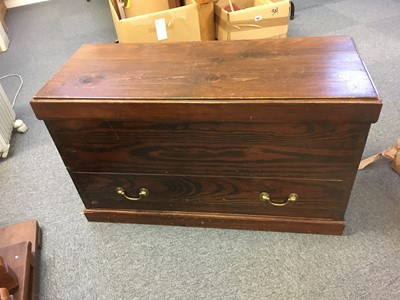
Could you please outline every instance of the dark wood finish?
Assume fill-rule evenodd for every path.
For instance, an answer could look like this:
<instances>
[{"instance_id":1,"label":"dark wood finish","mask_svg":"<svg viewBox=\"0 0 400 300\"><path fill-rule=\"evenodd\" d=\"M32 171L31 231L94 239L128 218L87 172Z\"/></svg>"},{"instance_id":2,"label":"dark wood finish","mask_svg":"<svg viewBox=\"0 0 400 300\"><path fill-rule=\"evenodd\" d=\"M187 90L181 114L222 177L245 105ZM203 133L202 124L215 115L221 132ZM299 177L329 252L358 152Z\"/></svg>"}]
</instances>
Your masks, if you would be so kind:
<instances>
[{"instance_id":1,"label":"dark wood finish","mask_svg":"<svg viewBox=\"0 0 400 300\"><path fill-rule=\"evenodd\" d=\"M181 226L224 228L254 230L264 230L290 232L323 234L342 235L345 223L342 221L338 221L319 219L272 217L259 215L229 214L207 213L180 212L172 211L117 210L95 209L85 209L84 214L89 221L104 222L117 222L130 223L151 224Z\"/></svg>"},{"instance_id":2,"label":"dark wood finish","mask_svg":"<svg viewBox=\"0 0 400 300\"><path fill-rule=\"evenodd\" d=\"M47 127L57 145L66 166L73 171L100 172L126 172L131 173L197 175L260 177L274 177L340 179L356 171L370 126L364 123L340 124L327 122L323 123L282 123L278 124L258 123L223 123L219 122L197 123L160 123L101 121L46 121Z\"/></svg>"},{"instance_id":3,"label":"dark wood finish","mask_svg":"<svg viewBox=\"0 0 400 300\"><path fill-rule=\"evenodd\" d=\"M0 248L0 254L15 273L18 278L19 286L14 290L10 290L10 294L12 294L14 300L34 300L33 278L34 266L35 265L33 256L32 255L31 244L28 240L8 247Z\"/></svg>"},{"instance_id":4,"label":"dark wood finish","mask_svg":"<svg viewBox=\"0 0 400 300\"><path fill-rule=\"evenodd\" d=\"M0 287L7 288L9 291L18 287L18 279L16 275L13 270L9 267L7 263L5 263L4 259L0 255Z\"/></svg>"},{"instance_id":5,"label":"dark wood finish","mask_svg":"<svg viewBox=\"0 0 400 300\"><path fill-rule=\"evenodd\" d=\"M261 100L245 101L235 100L234 102L226 101L216 101L201 99L178 103L178 101L164 101L156 100L152 101L128 100L124 101L116 100L99 101L95 104L93 99L60 100L54 98L43 100L34 100L31 104L38 119L47 120L62 119L92 119L115 120L134 120L138 122L147 122L151 120L158 122L173 122L177 120L184 122L214 122L221 119L227 122L256 123L262 122L266 123L295 122L308 122L312 120L318 122L353 122L357 120L367 123L373 123L377 121L381 108L381 102L365 101L359 99L341 103L337 101L312 99L308 100Z\"/></svg>"},{"instance_id":6,"label":"dark wood finish","mask_svg":"<svg viewBox=\"0 0 400 300\"><path fill-rule=\"evenodd\" d=\"M205 100L234 102L241 101L247 103L255 99L293 100L306 99L329 100L333 103L355 103L362 100L379 106L376 93L369 77L350 37L305 37L299 38L254 40L250 41L211 41L176 43L84 45L36 95L34 103L38 105L45 99L58 99L59 103L72 99L86 99L89 103L128 99L146 103L156 99L165 104L170 100L180 103L187 103L188 99L197 102ZM64 117L69 118L69 112L65 111Z\"/></svg>"},{"instance_id":7,"label":"dark wood finish","mask_svg":"<svg viewBox=\"0 0 400 300\"><path fill-rule=\"evenodd\" d=\"M375 123L381 106L369 77L351 39L347 37L319 37L264 40L245 41L203 42L193 42L174 44L88 45L82 47L53 78L35 96L32 105L39 119L77 118L150 120L215 121L223 117L224 121L257 122L270 122L320 120L351 121L355 119Z\"/></svg>"},{"instance_id":8,"label":"dark wood finish","mask_svg":"<svg viewBox=\"0 0 400 300\"><path fill-rule=\"evenodd\" d=\"M228 213L255 214L282 216L314 217L331 219L333 213L343 199L344 185L341 181L321 181L286 179L213 177L168 176L85 173L72 173L71 175L87 208L133 209L158 210ZM261 192L268 192L274 202L281 203L287 199L288 195L295 192L299 195L299 200L282 207L273 206L264 201L261 201L259 196ZM137 195L140 188L144 187L149 190L149 196L145 197L138 201L131 201L116 193L116 187L123 187L127 194L133 196Z\"/></svg>"},{"instance_id":9,"label":"dark wood finish","mask_svg":"<svg viewBox=\"0 0 400 300\"><path fill-rule=\"evenodd\" d=\"M350 37L307 37L243 41L167 43L156 44L84 45L36 95L31 103L37 117L43 119L86 206L85 214L89 220L100 220L258 229L285 230L298 232L341 233L344 225L343 218L371 123L377 120L382 106L369 75ZM269 206L259 200L258 195L263 189L281 200L293 191L301 196L299 201L280 208ZM142 201L128 202L114 192L118 184L134 196L142 186L149 189L151 195Z\"/></svg>"},{"instance_id":10,"label":"dark wood finish","mask_svg":"<svg viewBox=\"0 0 400 300\"><path fill-rule=\"evenodd\" d=\"M37 250L41 248L41 230L37 220L31 219L33 220L29 220L22 222L6 226L0 228L0 247L5 247L20 243L24 241L28 241L32 243L31 244L32 253L35 257Z\"/></svg>"},{"instance_id":11,"label":"dark wood finish","mask_svg":"<svg viewBox=\"0 0 400 300\"><path fill-rule=\"evenodd\" d=\"M36 299L36 280L38 266L37 253L41 247L41 230L37 221L38 220L28 220L20 223L7 226L0 228L0 254L4 259L4 260L14 271L18 278L19 286L16 292L12 294L16 300L23 299L27 299L32 300ZM17 255L18 259L15 258Z\"/></svg>"}]
</instances>

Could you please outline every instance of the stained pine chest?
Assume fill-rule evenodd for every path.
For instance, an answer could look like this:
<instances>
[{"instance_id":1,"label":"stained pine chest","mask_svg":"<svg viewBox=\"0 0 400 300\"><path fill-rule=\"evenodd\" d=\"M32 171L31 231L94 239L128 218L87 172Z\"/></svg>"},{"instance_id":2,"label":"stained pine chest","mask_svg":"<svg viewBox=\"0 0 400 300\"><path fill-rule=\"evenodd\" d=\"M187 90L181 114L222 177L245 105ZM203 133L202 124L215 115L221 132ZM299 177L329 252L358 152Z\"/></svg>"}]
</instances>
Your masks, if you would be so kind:
<instances>
[{"instance_id":1,"label":"stained pine chest","mask_svg":"<svg viewBox=\"0 0 400 300\"><path fill-rule=\"evenodd\" d=\"M377 121L382 103L350 37L307 37L282 39L215 42L196 42L161 44L115 44L82 46L35 96L31 103L36 116L45 123L85 206L84 213L89 221L123 222L337 234L341 234L344 227L344 216L360 160L371 124Z\"/></svg>"}]
</instances>

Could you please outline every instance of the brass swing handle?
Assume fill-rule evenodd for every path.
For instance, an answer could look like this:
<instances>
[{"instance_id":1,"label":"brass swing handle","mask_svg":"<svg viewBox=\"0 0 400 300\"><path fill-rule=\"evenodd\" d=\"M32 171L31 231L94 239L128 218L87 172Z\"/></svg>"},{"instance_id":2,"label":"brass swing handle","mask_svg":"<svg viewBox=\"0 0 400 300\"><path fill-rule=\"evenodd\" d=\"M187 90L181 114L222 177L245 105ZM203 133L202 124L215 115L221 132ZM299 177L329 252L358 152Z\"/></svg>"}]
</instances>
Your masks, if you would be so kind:
<instances>
[{"instance_id":1,"label":"brass swing handle","mask_svg":"<svg viewBox=\"0 0 400 300\"><path fill-rule=\"evenodd\" d=\"M125 190L121 187L117 187L116 190L117 194L124 196L127 200L134 201L142 200L140 199L143 197L147 197L149 195L149 191L145 188L140 188L138 197L130 197L127 195L126 194Z\"/></svg>"},{"instance_id":2,"label":"brass swing handle","mask_svg":"<svg viewBox=\"0 0 400 300\"><path fill-rule=\"evenodd\" d=\"M270 204L274 206L281 207L286 205L290 203L290 202L294 202L298 200L299 196L295 193L291 193L287 198L285 202L281 203L277 203L272 201L270 196L267 192L263 192L261 193L260 194L260 198L262 201L266 201Z\"/></svg>"}]
</instances>

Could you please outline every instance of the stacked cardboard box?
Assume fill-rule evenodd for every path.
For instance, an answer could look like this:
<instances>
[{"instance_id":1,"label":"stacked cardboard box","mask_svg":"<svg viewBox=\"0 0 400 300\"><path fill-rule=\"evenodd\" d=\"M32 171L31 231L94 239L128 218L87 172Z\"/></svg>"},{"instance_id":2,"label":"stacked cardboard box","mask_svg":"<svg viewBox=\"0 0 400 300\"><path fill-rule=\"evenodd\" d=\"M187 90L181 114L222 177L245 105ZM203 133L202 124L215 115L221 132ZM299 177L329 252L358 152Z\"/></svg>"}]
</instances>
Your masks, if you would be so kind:
<instances>
[{"instance_id":1,"label":"stacked cardboard box","mask_svg":"<svg viewBox=\"0 0 400 300\"><path fill-rule=\"evenodd\" d=\"M211 40L215 39L214 26L214 5L212 0L185 0L182 6L175 8L169 9L170 5L168 0L157 0L131 1L130 8L125 8L123 12L126 16L122 17L115 1L109 0L109 3L114 24L119 42L123 43L138 42L166 42L189 41Z\"/></svg>"},{"instance_id":2,"label":"stacked cardboard box","mask_svg":"<svg viewBox=\"0 0 400 300\"><path fill-rule=\"evenodd\" d=\"M130 6L121 12L118 7L118 0L109 0L110 7L119 42L123 43L136 42L153 42L162 41L167 42L213 40L230 40L253 39L287 37L290 15L290 0L171 0L142 0L130 1Z\"/></svg>"},{"instance_id":3,"label":"stacked cardboard box","mask_svg":"<svg viewBox=\"0 0 400 300\"><path fill-rule=\"evenodd\" d=\"M287 36L290 13L290 0L285 0L218 0L215 4L215 16L216 36L218 40L230 40L253 39L280 37L285 37Z\"/></svg>"}]
</instances>

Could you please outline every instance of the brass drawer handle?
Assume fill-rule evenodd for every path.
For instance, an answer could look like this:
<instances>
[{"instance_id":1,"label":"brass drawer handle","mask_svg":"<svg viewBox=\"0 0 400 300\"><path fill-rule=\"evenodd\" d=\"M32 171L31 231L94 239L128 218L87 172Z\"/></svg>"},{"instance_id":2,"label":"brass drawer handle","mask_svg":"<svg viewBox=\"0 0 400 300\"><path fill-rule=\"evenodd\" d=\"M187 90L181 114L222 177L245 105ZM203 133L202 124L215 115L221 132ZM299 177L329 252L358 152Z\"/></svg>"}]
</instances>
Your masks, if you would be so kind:
<instances>
[{"instance_id":1,"label":"brass drawer handle","mask_svg":"<svg viewBox=\"0 0 400 300\"><path fill-rule=\"evenodd\" d=\"M281 203L277 203L272 201L270 196L267 192L263 192L261 193L260 194L260 199L263 201L267 201L270 205L281 207L286 205L290 203L288 202L293 202L297 201L299 197L298 196L296 193L291 193L287 198L285 202Z\"/></svg>"},{"instance_id":2,"label":"brass drawer handle","mask_svg":"<svg viewBox=\"0 0 400 300\"><path fill-rule=\"evenodd\" d=\"M125 190L121 187L117 187L116 190L117 194L124 196L127 200L135 201L140 200L141 200L142 197L147 197L149 195L149 191L145 188L141 188L139 191L139 193L138 197L130 197L126 195Z\"/></svg>"}]
</instances>

